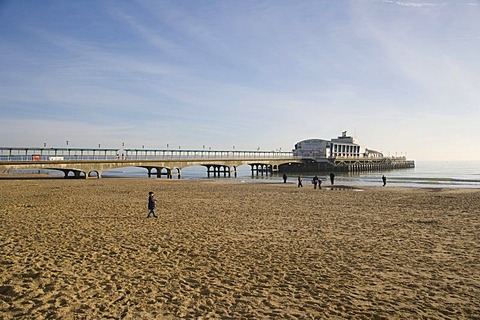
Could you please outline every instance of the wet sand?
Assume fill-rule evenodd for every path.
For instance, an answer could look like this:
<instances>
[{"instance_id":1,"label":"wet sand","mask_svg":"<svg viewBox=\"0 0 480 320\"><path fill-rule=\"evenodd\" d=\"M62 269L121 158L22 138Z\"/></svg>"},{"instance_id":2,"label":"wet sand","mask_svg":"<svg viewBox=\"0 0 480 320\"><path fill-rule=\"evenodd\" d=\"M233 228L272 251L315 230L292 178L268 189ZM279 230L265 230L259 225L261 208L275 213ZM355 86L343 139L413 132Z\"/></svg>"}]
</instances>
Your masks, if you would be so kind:
<instances>
[{"instance_id":1,"label":"wet sand","mask_svg":"<svg viewBox=\"0 0 480 320\"><path fill-rule=\"evenodd\" d=\"M98 179L97 180L29 179L20 180L0 179L0 319L28 318L95 319L101 318L152 319L201 318L238 319L284 318L289 319L353 318L360 319L480 319L480 190L419 189L382 187L362 189L313 190L312 185L298 189L295 184L268 184L156 179ZM148 191L156 192L159 219L146 218Z\"/></svg>"}]
</instances>

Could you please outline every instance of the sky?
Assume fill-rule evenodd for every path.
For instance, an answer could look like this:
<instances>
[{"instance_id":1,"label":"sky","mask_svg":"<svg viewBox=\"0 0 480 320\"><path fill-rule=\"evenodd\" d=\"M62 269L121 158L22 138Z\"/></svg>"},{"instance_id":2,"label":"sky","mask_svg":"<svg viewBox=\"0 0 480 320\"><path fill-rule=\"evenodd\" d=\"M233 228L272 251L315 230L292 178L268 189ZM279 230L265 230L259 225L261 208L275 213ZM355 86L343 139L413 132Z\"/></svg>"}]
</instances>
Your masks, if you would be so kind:
<instances>
[{"instance_id":1,"label":"sky","mask_svg":"<svg viewBox=\"0 0 480 320\"><path fill-rule=\"evenodd\" d=\"M72 147L133 148L239 150L272 150L291 151L295 143L307 139L332 139L347 131L362 146L382 152L386 155L404 155L413 160L480 160L480 0L288 0L242 0L78 1L0 0L0 147L33 147Z\"/></svg>"}]
</instances>

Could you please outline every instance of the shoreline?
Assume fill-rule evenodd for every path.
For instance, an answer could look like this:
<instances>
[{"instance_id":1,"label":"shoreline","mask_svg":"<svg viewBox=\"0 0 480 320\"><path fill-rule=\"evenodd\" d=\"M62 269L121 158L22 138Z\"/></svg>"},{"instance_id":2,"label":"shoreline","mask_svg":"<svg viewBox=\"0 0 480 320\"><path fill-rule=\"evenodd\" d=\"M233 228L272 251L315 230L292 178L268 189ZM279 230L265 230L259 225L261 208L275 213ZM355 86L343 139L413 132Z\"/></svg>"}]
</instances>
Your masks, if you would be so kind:
<instances>
[{"instance_id":1,"label":"shoreline","mask_svg":"<svg viewBox=\"0 0 480 320\"><path fill-rule=\"evenodd\" d=\"M0 173L0 181L17 180L54 180L77 181L119 180L139 181L172 181L170 182L180 181L188 183L203 183L207 182L224 184L253 184L276 185L283 185L283 181L280 180L276 181L264 179L246 178L225 178L221 177L211 178L187 178L175 179L125 176L121 177L103 177L99 179L95 178L83 179L66 179L61 175L54 175L46 173ZM367 184L334 184L333 186L325 180L322 184L322 189L330 190L331 188L356 189L360 190L372 188L399 189L414 189L467 190L480 190L480 186L467 186L463 185L457 186L439 186L428 184L416 184L388 183L384 188L381 184L381 181L378 182L378 186ZM313 189L313 186L305 179L303 189ZM285 185L297 185L297 182L291 178Z\"/></svg>"}]
</instances>

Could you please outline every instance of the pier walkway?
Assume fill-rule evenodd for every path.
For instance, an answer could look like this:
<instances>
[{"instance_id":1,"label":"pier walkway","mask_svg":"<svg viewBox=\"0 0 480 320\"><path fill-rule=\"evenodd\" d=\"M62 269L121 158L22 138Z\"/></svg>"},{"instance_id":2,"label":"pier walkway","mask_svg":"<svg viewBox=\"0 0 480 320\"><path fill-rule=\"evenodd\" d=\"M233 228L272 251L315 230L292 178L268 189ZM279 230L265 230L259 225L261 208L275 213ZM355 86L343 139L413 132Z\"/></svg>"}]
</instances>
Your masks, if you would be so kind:
<instances>
[{"instance_id":1,"label":"pier walkway","mask_svg":"<svg viewBox=\"0 0 480 320\"><path fill-rule=\"evenodd\" d=\"M163 175L169 178L176 176L180 178L182 168L193 166L203 166L207 168L207 175L226 176L237 175L237 168L242 165L250 165L253 173L278 171L279 165L287 163L299 163L303 160L293 156L292 152L268 151L243 151L195 150L169 150L143 149L59 148L34 148L0 147L0 171L34 169L60 170L65 174L65 178L89 178L93 177L100 178L104 170L126 167L141 167L147 169L149 177L153 175L159 177Z\"/></svg>"},{"instance_id":2,"label":"pier walkway","mask_svg":"<svg viewBox=\"0 0 480 320\"><path fill-rule=\"evenodd\" d=\"M164 176L168 178L181 177L181 169L192 166L201 166L206 167L208 176L237 176L237 168L242 165L250 165L253 174L276 172L280 170L284 172L319 172L323 171L346 172L384 170L411 168L415 167L414 161L407 160L406 157L339 157L324 159L321 163L308 158L295 157L292 152L270 151L242 151L232 150L228 151L212 150L178 150L136 149L38 148L0 147L0 171L31 170L39 169L56 170L62 171L66 178L100 178L103 171L125 167L140 167L146 169L149 177L154 176L159 177Z\"/></svg>"}]
</instances>

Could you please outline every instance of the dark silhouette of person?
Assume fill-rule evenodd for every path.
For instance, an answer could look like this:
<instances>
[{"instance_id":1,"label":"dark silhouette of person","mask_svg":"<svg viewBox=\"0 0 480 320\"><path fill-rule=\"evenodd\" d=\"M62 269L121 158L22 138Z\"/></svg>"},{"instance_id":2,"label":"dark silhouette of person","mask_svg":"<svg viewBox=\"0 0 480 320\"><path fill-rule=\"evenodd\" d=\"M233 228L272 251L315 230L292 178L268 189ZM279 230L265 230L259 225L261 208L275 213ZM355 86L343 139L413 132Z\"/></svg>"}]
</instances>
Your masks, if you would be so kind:
<instances>
[{"instance_id":1,"label":"dark silhouette of person","mask_svg":"<svg viewBox=\"0 0 480 320\"><path fill-rule=\"evenodd\" d=\"M303 187L302 180L301 176L299 174L298 179L298 185L299 189L301 187Z\"/></svg>"},{"instance_id":2,"label":"dark silhouette of person","mask_svg":"<svg viewBox=\"0 0 480 320\"><path fill-rule=\"evenodd\" d=\"M287 181L287 176L284 172L283 176L283 180L285 184Z\"/></svg>"},{"instance_id":3,"label":"dark silhouette of person","mask_svg":"<svg viewBox=\"0 0 480 320\"><path fill-rule=\"evenodd\" d=\"M317 185L319 182L319 177L318 179L317 175L315 175L312 180L313 186L314 184L314 189L317 189Z\"/></svg>"},{"instance_id":4,"label":"dark silhouette of person","mask_svg":"<svg viewBox=\"0 0 480 320\"><path fill-rule=\"evenodd\" d=\"M156 207L156 202L157 202L155 198L154 199L154 194L153 192L149 192L148 205L149 212L147 216L148 219L152 213L153 215L153 217L157 218L157 216L154 211Z\"/></svg>"},{"instance_id":5,"label":"dark silhouette of person","mask_svg":"<svg viewBox=\"0 0 480 320\"><path fill-rule=\"evenodd\" d=\"M332 171L332 173L330 173L330 177L331 185L334 185L334 181L335 175Z\"/></svg>"},{"instance_id":6,"label":"dark silhouette of person","mask_svg":"<svg viewBox=\"0 0 480 320\"><path fill-rule=\"evenodd\" d=\"M384 175L382 176L383 186L386 186L386 176Z\"/></svg>"}]
</instances>

